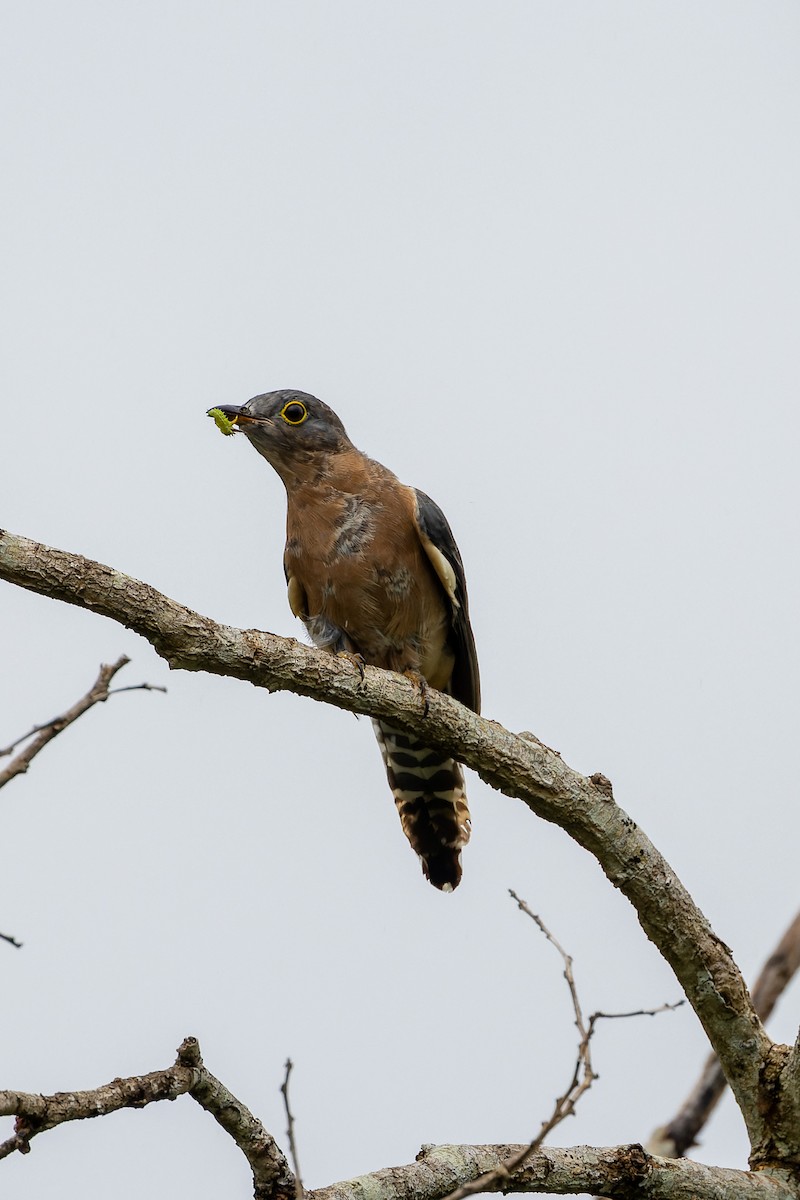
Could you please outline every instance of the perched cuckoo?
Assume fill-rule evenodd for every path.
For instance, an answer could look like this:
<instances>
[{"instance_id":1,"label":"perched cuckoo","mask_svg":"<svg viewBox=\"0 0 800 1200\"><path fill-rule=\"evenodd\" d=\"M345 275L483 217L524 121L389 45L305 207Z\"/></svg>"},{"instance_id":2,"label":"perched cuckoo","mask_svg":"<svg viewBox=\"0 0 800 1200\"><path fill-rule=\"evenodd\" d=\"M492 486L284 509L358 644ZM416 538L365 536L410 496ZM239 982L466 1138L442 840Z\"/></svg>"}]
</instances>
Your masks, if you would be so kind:
<instances>
[{"instance_id":1,"label":"perched cuckoo","mask_svg":"<svg viewBox=\"0 0 800 1200\"><path fill-rule=\"evenodd\" d=\"M477 713L480 706L479 670L469 616L463 564L448 523L438 506L425 493L400 483L393 473L355 448L338 417L324 402L302 391L280 390L256 396L243 406L210 410L243 434L281 477L287 493L287 538L284 561L290 609L304 624L314 644L328 651L359 656L365 663L400 672L450 694ZM461 878L460 851L470 837L470 820L461 765L382 719L373 722L404 831L432 885L446 892L456 888Z\"/></svg>"}]
</instances>

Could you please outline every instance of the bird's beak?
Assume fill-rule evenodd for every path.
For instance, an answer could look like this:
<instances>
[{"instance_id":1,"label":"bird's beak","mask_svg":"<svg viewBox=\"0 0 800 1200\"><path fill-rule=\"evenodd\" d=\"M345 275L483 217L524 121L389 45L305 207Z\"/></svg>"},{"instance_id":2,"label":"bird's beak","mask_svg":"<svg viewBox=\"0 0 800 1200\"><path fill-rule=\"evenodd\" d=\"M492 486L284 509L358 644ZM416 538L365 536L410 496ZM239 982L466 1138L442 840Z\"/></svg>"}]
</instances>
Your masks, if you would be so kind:
<instances>
[{"instance_id":1,"label":"bird's beak","mask_svg":"<svg viewBox=\"0 0 800 1200\"><path fill-rule=\"evenodd\" d=\"M244 424L253 423L256 419L244 412L243 408L239 406L216 406L215 409L210 410L208 415L212 415L216 411L221 412L231 424L241 428Z\"/></svg>"}]
</instances>

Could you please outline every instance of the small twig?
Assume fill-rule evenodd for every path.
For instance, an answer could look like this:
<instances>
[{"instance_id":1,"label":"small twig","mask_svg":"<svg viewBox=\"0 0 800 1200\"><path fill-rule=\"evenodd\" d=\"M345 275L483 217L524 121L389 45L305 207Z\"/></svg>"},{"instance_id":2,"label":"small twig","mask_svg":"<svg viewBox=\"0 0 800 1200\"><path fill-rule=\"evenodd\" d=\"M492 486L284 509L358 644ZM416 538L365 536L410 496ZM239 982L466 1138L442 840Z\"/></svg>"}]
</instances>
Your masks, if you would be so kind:
<instances>
[{"instance_id":1,"label":"small twig","mask_svg":"<svg viewBox=\"0 0 800 1200\"><path fill-rule=\"evenodd\" d=\"M109 696L124 691L142 690L166 692L166 688L146 683L114 689L109 688L111 680L131 660L123 654L114 664L102 665L96 680L87 693L63 714L45 723L35 726L27 733L0 750L0 757L10 755L18 745L33 738L28 747L17 755L0 774L0 788L18 775L25 773L34 757L56 736L97 703L105 702Z\"/></svg>"},{"instance_id":2,"label":"small twig","mask_svg":"<svg viewBox=\"0 0 800 1200\"><path fill-rule=\"evenodd\" d=\"M152 685L148 683L142 683L137 685L130 685L118 688L109 689L108 695L113 695L136 690L141 690L159 692L166 694L168 690L165 686L157 685Z\"/></svg>"},{"instance_id":3,"label":"small twig","mask_svg":"<svg viewBox=\"0 0 800 1200\"><path fill-rule=\"evenodd\" d=\"M8 935L0 932L0 939L4 940L16 948L22 948L23 944L17 940L11 935Z\"/></svg>"},{"instance_id":4,"label":"small twig","mask_svg":"<svg viewBox=\"0 0 800 1200\"><path fill-rule=\"evenodd\" d=\"M290 1108L289 1093L289 1081L293 1066L292 1060L287 1058L285 1066L285 1078L280 1090L283 1097L287 1123L287 1133L291 1160L295 1178L295 1190L296 1200L303 1200L305 1194L300 1171L297 1150L294 1133L294 1118Z\"/></svg>"},{"instance_id":5,"label":"small twig","mask_svg":"<svg viewBox=\"0 0 800 1200\"><path fill-rule=\"evenodd\" d=\"M685 998L673 1003L666 1002L656 1008L635 1010L627 1012L617 1013L609 1013L598 1011L592 1014L590 1018L590 1023L602 1019L612 1020L615 1019L625 1019L642 1016L656 1016L661 1013L675 1011L687 1002Z\"/></svg>"}]
</instances>

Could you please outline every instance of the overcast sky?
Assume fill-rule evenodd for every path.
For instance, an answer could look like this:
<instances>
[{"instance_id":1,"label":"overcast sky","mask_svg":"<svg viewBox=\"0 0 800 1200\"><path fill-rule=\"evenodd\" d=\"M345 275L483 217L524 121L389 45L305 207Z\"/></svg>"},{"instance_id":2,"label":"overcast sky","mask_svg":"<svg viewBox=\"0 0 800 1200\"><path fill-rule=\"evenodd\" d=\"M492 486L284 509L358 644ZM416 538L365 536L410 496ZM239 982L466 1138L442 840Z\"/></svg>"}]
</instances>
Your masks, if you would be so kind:
<instances>
[{"instance_id":1,"label":"overcast sky","mask_svg":"<svg viewBox=\"0 0 800 1200\"><path fill-rule=\"evenodd\" d=\"M284 495L278 479L242 438L221 439L204 410L283 386L315 392L338 412L356 444L437 499L451 522L466 564L487 716L536 733L578 770L609 775L618 800L666 854L750 979L797 908L798 436L800 9L792 3L528 0L261 2L33 0L1 6L3 438L0 526L116 566L218 621L300 637L283 586ZM678 986L594 861L558 831L469 776L473 831L459 891L446 897L427 885L401 831L368 720L207 675L173 674L140 638L101 618L0 585L0 744L66 707L90 686L100 662L132 656L121 682L166 684L169 694L125 693L84 717L2 793L1 927L26 945L2 948L3 1086L50 1093L168 1066L183 1036L197 1034L208 1066L286 1143L279 1088L287 1054L296 1062L293 1099L305 1182L311 1187L414 1158L422 1142L523 1141L536 1129L572 1072L576 1037L558 957L506 896L515 887L572 953L584 1009L626 1010L678 999ZM5 1200L248 1196L246 1163L211 1119L188 1100L54 1131L0 1166ZM600 1079L553 1143L642 1141L685 1097L707 1050L695 1016L681 1012L600 1027L593 1052ZM747 1148L738 1114L727 1100L697 1156L743 1167ZM799 989L790 991L770 1029L792 1039Z\"/></svg>"}]
</instances>

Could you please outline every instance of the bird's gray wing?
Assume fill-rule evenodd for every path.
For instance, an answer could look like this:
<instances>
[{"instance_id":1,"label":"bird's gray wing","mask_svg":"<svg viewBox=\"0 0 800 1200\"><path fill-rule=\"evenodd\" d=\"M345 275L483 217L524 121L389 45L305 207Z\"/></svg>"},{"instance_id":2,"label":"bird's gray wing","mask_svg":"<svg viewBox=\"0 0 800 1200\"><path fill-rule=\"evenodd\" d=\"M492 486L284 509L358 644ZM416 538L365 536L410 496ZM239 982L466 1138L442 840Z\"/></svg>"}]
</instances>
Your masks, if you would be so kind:
<instances>
[{"instance_id":1,"label":"bird's gray wing","mask_svg":"<svg viewBox=\"0 0 800 1200\"><path fill-rule=\"evenodd\" d=\"M423 546L451 602L451 647L455 655L455 661L450 690L453 696L475 712L480 712L480 680L475 642L469 619L467 590L462 559L448 522L438 505L422 491L414 488L417 502L417 526Z\"/></svg>"}]
</instances>

